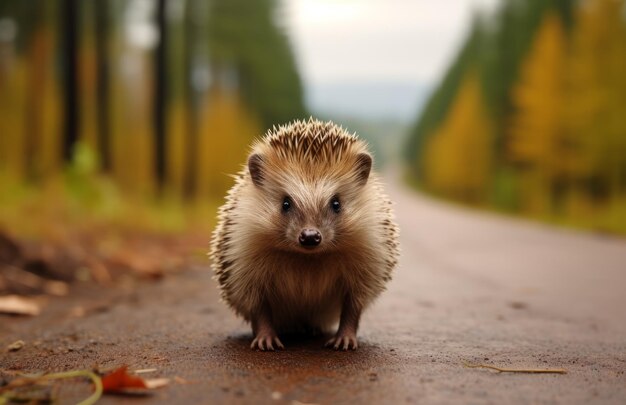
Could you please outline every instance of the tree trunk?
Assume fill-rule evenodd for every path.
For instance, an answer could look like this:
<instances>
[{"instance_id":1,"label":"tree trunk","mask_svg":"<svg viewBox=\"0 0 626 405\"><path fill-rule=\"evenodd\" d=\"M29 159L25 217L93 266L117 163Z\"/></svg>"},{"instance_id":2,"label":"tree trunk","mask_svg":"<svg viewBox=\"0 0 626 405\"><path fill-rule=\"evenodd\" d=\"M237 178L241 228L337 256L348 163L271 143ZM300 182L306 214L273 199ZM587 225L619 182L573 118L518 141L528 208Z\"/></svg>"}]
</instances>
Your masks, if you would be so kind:
<instances>
[{"instance_id":1,"label":"tree trunk","mask_svg":"<svg viewBox=\"0 0 626 405\"><path fill-rule=\"evenodd\" d=\"M165 139L166 135L167 79L167 18L166 14L167 0L158 0L157 7L157 24L160 35L159 43L155 52L155 87L154 110L155 157L155 170L157 190L161 192L165 183L166 171L166 155L165 151L166 145Z\"/></svg>"},{"instance_id":2,"label":"tree trunk","mask_svg":"<svg viewBox=\"0 0 626 405\"><path fill-rule=\"evenodd\" d=\"M186 124L187 128L186 141L186 153L184 183L184 196L191 199L196 193L196 178L198 169L197 164L199 143L198 138L197 111L197 100L196 91L192 86L191 80L191 75L194 68L194 57L197 51L196 41L198 40L196 25L193 21L195 17L194 13L198 11L196 5L196 0L188 0L185 12L185 44L184 59L185 91L184 96L186 100L187 109Z\"/></svg>"},{"instance_id":3,"label":"tree trunk","mask_svg":"<svg viewBox=\"0 0 626 405\"><path fill-rule=\"evenodd\" d=\"M109 13L108 0L94 0L95 9L95 38L97 73L97 128L100 165L101 170L106 173L110 172L111 168L110 125L109 92L109 84L110 70L108 61L109 57L108 47L109 33Z\"/></svg>"},{"instance_id":4,"label":"tree trunk","mask_svg":"<svg viewBox=\"0 0 626 405\"><path fill-rule=\"evenodd\" d=\"M34 18L34 30L28 48L28 79L26 88L24 121L23 163L22 172L29 181L38 180L41 175L37 151L39 147L42 128L43 100L45 77L45 69L50 50L46 41L45 14L41 8L37 8Z\"/></svg>"},{"instance_id":5,"label":"tree trunk","mask_svg":"<svg viewBox=\"0 0 626 405\"><path fill-rule=\"evenodd\" d=\"M64 72L64 96L65 110L63 138L63 158L66 163L71 162L74 147L78 138L79 119L78 108L78 82L77 84L78 71L77 67L78 62L77 58L78 40L77 34L78 22L78 0L64 0L61 12L63 46Z\"/></svg>"}]
</instances>

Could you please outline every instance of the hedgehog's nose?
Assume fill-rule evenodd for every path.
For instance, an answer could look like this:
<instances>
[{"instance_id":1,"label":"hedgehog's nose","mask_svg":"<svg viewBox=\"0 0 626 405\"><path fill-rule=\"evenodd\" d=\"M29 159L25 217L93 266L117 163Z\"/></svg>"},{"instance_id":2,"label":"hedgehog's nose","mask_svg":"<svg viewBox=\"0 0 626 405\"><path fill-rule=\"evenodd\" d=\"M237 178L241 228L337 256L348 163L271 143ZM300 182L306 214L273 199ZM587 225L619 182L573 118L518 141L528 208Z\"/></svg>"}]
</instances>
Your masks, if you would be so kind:
<instances>
[{"instance_id":1,"label":"hedgehog's nose","mask_svg":"<svg viewBox=\"0 0 626 405\"><path fill-rule=\"evenodd\" d=\"M316 229L312 229L303 229L299 237L299 241L302 246L309 247L313 247L319 245L321 241L322 237L321 233Z\"/></svg>"}]
</instances>

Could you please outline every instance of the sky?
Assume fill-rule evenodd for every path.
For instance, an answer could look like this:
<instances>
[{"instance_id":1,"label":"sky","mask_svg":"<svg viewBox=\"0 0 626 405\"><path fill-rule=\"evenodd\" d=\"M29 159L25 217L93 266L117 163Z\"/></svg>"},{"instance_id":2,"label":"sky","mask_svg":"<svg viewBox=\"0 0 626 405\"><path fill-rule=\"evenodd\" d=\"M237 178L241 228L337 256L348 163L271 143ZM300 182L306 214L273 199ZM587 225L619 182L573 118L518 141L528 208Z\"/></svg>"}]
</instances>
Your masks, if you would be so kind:
<instances>
[{"instance_id":1,"label":"sky","mask_svg":"<svg viewBox=\"0 0 626 405\"><path fill-rule=\"evenodd\" d=\"M288 21L287 25L301 71L306 82L313 83L326 83L344 80L359 81L386 81L411 82L427 84L439 79L467 32L473 13L477 8L492 10L499 0L284 0L284 14Z\"/></svg>"}]
</instances>

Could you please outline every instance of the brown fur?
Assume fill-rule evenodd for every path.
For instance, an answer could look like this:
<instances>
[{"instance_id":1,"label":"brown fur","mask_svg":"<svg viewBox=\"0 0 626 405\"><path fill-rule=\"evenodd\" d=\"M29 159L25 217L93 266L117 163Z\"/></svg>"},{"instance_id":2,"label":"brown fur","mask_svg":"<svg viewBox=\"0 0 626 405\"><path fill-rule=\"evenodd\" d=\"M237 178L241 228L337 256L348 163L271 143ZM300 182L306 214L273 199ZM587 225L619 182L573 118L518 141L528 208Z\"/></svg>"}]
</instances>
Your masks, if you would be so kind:
<instances>
[{"instance_id":1,"label":"brown fur","mask_svg":"<svg viewBox=\"0 0 626 405\"><path fill-rule=\"evenodd\" d=\"M370 162L366 143L332 123L311 120L291 123L272 130L252 146L250 165L240 172L219 213L219 223L213 235L211 255L214 270L225 302L247 321L252 321L263 304L271 311L273 324L277 331L298 330L305 328L326 329L338 321L345 295L349 294L359 308L365 308L383 291L397 262L398 250L398 232L394 220L390 202L383 192L377 176L363 162ZM306 252L297 244L297 234L305 226L319 228L323 236L322 243L312 252ZM336 194L342 203L340 214L332 212L327 203ZM294 208L288 215L281 211L281 204L285 196L292 197Z\"/></svg>"}]
</instances>

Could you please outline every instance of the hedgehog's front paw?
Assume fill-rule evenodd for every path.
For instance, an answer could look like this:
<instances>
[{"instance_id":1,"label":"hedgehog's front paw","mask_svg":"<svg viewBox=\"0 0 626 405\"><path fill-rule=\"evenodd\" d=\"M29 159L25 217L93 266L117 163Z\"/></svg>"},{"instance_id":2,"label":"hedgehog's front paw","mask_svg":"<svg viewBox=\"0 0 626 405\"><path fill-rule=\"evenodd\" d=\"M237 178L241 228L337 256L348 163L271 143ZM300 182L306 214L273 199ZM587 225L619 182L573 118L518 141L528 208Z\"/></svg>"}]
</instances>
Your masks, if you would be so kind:
<instances>
[{"instance_id":1,"label":"hedgehog's front paw","mask_svg":"<svg viewBox=\"0 0 626 405\"><path fill-rule=\"evenodd\" d=\"M252 342L250 347L254 350L255 349L263 351L274 351L275 349L274 345L279 349L285 349L282 343L278 337L274 332L259 332Z\"/></svg>"},{"instance_id":2,"label":"hedgehog's front paw","mask_svg":"<svg viewBox=\"0 0 626 405\"><path fill-rule=\"evenodd\" d=\"M356 350L358 346L357 338L355 332L347 331L338 331L335 336L326 343L324 347L331 347L335 350L340 350L340 349L345 351L349 349Z\"/></svg>"}]
</instances>

